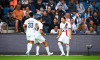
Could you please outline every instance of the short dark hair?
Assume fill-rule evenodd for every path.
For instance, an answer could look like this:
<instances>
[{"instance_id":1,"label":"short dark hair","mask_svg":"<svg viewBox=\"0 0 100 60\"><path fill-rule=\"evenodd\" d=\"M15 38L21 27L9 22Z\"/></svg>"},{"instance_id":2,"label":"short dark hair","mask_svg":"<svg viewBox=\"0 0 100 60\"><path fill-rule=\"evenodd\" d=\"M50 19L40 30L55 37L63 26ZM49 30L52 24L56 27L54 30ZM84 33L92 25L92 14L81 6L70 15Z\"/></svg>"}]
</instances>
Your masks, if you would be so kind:
<instances>
[{"instance_id":1,"label":"short dark hair","mask_svg":"<svg viewBox=\"0 0 100 60\"><path fill-rule=\"evenodd\" d=\"M35 13L31 12L29 13L30 17L33 17L34 14Z\"/></svg>"},{"instance_id":2,"label":"short dark hair","mask_svg":"<svg viewBox=\"0 0 100 60\"><path fill-rule=\"evenodd\" d=\"M65 19L67 18L64 17L60 17Z\"/></svg>"},{"instance_id":3,"label":"short dark hair","mask_svg":"<svg viewBox=\"0 0 100 60\"><path fill-rule=\"evenodd\" d=\"M39 20L43 18L39 16L38 18L37 16L37 20Z\"/></svg>"}]
</instances>

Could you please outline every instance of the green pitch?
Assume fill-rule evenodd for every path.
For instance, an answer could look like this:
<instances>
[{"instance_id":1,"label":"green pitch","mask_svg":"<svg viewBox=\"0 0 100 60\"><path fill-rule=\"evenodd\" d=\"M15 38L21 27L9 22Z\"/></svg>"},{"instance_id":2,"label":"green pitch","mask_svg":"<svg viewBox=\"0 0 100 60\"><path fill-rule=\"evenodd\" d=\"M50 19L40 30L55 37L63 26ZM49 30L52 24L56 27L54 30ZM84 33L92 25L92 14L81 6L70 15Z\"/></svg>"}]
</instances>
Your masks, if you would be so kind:
<instances>
[{"instance_id":1,"label":"green pitch","mask_svg":"<svg viewBox=\"0 0 100 60\"><path fill-rule=\"evenodd\" d=\"M0 60L100 60L100 56L28 56L30 57L24 56L0 56Z\"/></svg>"}]
</instances>

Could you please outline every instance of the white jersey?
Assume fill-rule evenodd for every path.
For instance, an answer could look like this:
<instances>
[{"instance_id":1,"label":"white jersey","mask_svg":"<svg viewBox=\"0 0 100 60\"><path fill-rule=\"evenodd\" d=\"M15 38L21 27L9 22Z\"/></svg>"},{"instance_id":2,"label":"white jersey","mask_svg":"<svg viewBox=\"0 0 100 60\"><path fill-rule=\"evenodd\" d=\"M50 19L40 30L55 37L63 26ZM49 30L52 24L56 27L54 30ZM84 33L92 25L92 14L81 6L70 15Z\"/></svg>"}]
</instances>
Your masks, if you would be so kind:
<instances>
[{"instance_id":1,"label":"white jersey","mask_svg":"<svg viewBox=\"0 0 100 60\"><path fill-rule=\"evenodd\" d=\"M1 28L3 24L3 22L1 22L0 25L0 31L1 33Z\"/></svg>"},{"instance_id":2,"label":"white jersey","mask_svg":"<svg viewBox=\"0 0 100 60\"><path fill-rule=\"evenodd\" d=\"M35 28L37 20L34 19L34 18L30 18L28 19L23 23L27 26L26 35L28 36L36 34L35 33Z\"/></svg>"},{"instance_id":3,"label":"white jersey","mask_svg":"<svg viewBox=\"0 0 100 60\"><path fill-rule=\"evenodd\" d=\"M38 31L35 31L35 34L40 35L41 35L40 30L43 30L43 24L39 21L37 21L37 23L39 27Z\"/></svg>"},{"instance_id":4,"label":"white jersey","mask_svg":"<svg viewBox=\"0 0 100 60\"><path fill-rule=\"evenodd\" d=\"M71 28L71 24L68 22L67 21L64 25L64 23L60 23L60 29L62 29L62 34L60 34L66 36L70 37L69 29Z\"/></svg>"}]
</instances>

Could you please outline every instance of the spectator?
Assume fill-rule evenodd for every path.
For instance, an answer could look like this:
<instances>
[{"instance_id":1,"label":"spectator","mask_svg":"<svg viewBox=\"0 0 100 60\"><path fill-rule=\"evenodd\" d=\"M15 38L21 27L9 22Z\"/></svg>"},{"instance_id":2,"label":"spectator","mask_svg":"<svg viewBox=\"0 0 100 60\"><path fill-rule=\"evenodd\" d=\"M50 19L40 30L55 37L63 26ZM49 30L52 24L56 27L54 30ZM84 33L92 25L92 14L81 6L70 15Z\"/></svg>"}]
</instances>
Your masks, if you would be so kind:
<instances>
[{"instance_id":1,"label":"spectator","mask_svg":"<svg viewBox=\"0 0 100 60\"><path fill-rule=\"evenodd\" d=\"M49 15L48 15L46 10L44 10L42 18L43 20L43 22L42 22L44 26L44 29L45 33L49 33L49 27L51 23L51 19Z\"/></svg>"},{"instance_id":2,"label":"spectator","mask_svg":"<svg viewBox=\"0 0 100 60\"><path fill-rule=\"evenodd\" d=\"M68 8L64 0L60 0L60 2L58 2L55 8L56 10L59 9L59 6L62 5L62 9L65 13L67 9L68 11Z\"/></svg>"},{"instance_id":3,"label":"spectator","mask_svg":"<svg viewBox=\"0 0 100 60\"><path fill-rule=\"evenodd\" d=\"M63 10L62 9L62 5L59 5L59 7L57 11L58 13L59 18L58 20L59 24L61 21L60 18L61 20L61 16L62 18L65 14Z\"/></svg>"},{"instance_id":4,"label":"spectator","mask_svg":"<svg viewBox=\"0 0 100 60\"><path fill-rule=\"evenodd\" d=\"M77 24L77 28L79 28L80 27L84 25L84 30L88 31L86 30L88 30L87 24L86 26L85 19L83 18L81 18L81 23L79 23ZM81 25L81 26L80 26L80 25Z\"/></svg>"},{"instance_id":5,"label":"spectator","mask_svg":"<svg viewBox=\"0 0 100 60\"><path fill-rule=\"evenodd\" d=\"M8 17L12 17L13 12L14 10L14 6L12 5L9 7L11 8L8 12Z\"/></svg>"},{"instance_id":6,"label":"spectator","mask_svg":"<svg viewBox=\"0 0 100 60\"><path fill-rule=\"evenodd\" d=\"M72 34L76 34L77 27L76 26L72 17L70 21L72 28Z\"/></svg>"},{"instance_id":7,"label":"spectator","mask_svg":"<svg viewBox=\"0 0 100 60\"><path fill-rule=\"evenodd\" d=\"M79 14L83 14L85 12L85 8L84 8L83 4L81 4L79 0L76 1L76 6Z\"/></svg>"},{"instance_id":8,"label":"spectator","mask_svg":"<svg viewBox=\"0 0 100 60\"><path fill-rule=\"evenodd\" d=\"M89 31L86 31L86 34L97 34L93 27L94 26L90 26Z\"/></svg>"},{"instance_id":9,"label":"spectator","mask_svg":"<svg viewBox=\"0 0 100 60\"><path fill-rule=\"evenodd\" d=\"M51 23L50 28L51 29L53 29L56 24L59 28L59 24L56 17L55 17L53 21L53 23Z\"/></svg>"},{"instance_id":10,"label":"spectator","mask_svg":"<svg viewBox=\"0 0 100 60\"><path fill-rule=\"evenodd\" d=\"M79 13L76 13L74 17L73 17L75 25L76 25L80 23L81 23L81 19L79 15Z\"/></svg>"},{"instance_id":11,"label":"spectator","mask_svg":"<svg viewBox=\"0 0 100 60\"><path fill-rule=\"evenodd\" d=\"M50 34L58 34L59 31L58 26L55 26L54 29L53 28L50 32Z\"/></svg>"},{"instance_id":12,"label":"spectator","mask_svg":"<svg viewBox=\"0 0 100 60\"><path fill-rule=\"evenodd\" d=\"M25 10L25 4L24 6L20 0L19 0L17 4L21 5L21 9L20 7L21 10Z\"/></svg>"},{"instance_id":13,"label":"spectator","mask_svg":"<svg viewBox=\"0 0 100 60\"><path fill-rule=\"evenodd\" d=\"M86 34L85 25L84 24L80 24L76 32L76 34Z\"/></svg>"},{"instance_id":14,"label":"spectator","mask_svg":"<svg viewBox=\"0 0 100 60\"><path fill-rule=\"evenodd\" d=\"M13 5L14 7L15 8L17 4L17 0L10 0L10 6Z\"/></svg>"},{"instance_id":15,"label":"spectator","mask_svg":"<svg viewBox=\"0 0 100 60\"><path fill-rule=\"evenodd\" d=\"M12 15L14 10L14 6L12 5L9 7L11 8L8 12L8 16L7 16L9 20L8 21L8 25L12 25Z\"/></svg>"},{"instance_id":16,"label":"spectator","mask_svg":"<svg viewBox=\"0 0 100 60\"><path fill-rule=\"evenodd\" d=\"M61 23L58 21L59 17L57 10L55 13L55 17L57 18L58 23Z\"/></svg>"},{"instance_id":17,"label":"spectator","mask_svg":"<svg viewBox=\"0 0 100 60\"><path fill-rule=\"evenodd\" d=\"M70 5L68 5L68 11L71 15L73 12L77 12L77 10L76 5L74 5L73 0L71 0L70 3Z\"/></svg>"},{"instance_id":18,"label":"spectator","mask_svg":"<svg viewBox=\"0 0 100 60\"><path fill-rule=\"evenodd\" d=\"M55 8L55 5L53 0L49 0L49 2L48 6L51 6L51 9Z\"/></svg>"},{"instance_id":19,"label":"spectator","mask_svg":"<svg viewBox=\"0 0 100 60\"><path fill-rule=\"evenodd\" d=\"M55 18L55 12L56 12L54 8L52 8L51 11L52 14L51 21L52 19L51 23L53 23L53 19Z\"/></svg>"},{"instance_id":20,"label":"spectator","mask_svg":"<svg viewBox=\"0 0 100 60\"><path fill-rule=\"evenodd\" d=\"M25 5L26 8L28 5L29 9L30 10L33 12L36 12L36 9L33 3L32 4L32 0L28 0L28 4Z\"/></svg>"},{"instance_id":21,"label":"spectator","mask_svg":"<svg viewBox=\"0 0 100 60\"><path fill-rule=\"evenodd\" d=\"M16 8L13 12L13 18L15 18L15 22L16 32L18 32L18 26L21 26L22 28L22 25L18 25L22 23L22 19L24 16L24 12L20 9L21 7L21 5L16 5Z\"/></svg>"},{"instance_id":22,"label":"spectator","mask_svg":"<svg viewBox=\"0 0 100 60\"><path fill-rule=\"evenodd\" d=\"M90 29L91 25L92 27L93 25L94 31L97 31L97 27L94 23L92 19L88 25L88 29Z\"/></svg>"},{"instance_id":23,"label":"spectator","mask_svg":"<svg viewBox=\"0 0 100 60\"><path fill-rule=\"evenodd\" d=\"M36 5L35 3L36 11L38 14L42 14L45 9L46 9L44 5L42 4L42 0L37 0L37 1Z\"/></svg>"},{"instance_id":24,"label":"spectator","mask_svg":"<svg viewBox=\"0 0 100 60\"><path fill-rule=\"evenodd\" d=\"M22 12L24 12L24 16L26 16L26 12L30 12L28 13L33 12L29 9L28 5L25 10Z\"/></svg>"},{"instance_id":25,"label":"spectator","mask_svg":"<svg viewBox=\"0 0 100 60\"><path fill-rule=\"evenodd\" d=\"M91 8L92 14L94 11L98 11L98 8L96 6L96 1L94 0L90 6L89 7Z\"/></svg>"},{"instance_id":26,"label":"spectator","mask_svg":"<svg viewBox=\"0 0 100 60\"><path fill-rule=\"evenodd\" d=\"M66 13L65 16L67 22L70 22L70 14L68 13Z\"/></svg>"},{"instance_id":27,"label":"spectator","mask_svg":"<svg viewBox=\"0 0 100 60\"><path fill-rule=\"evenodd\" d=\"M0 19L4 20L3 19L4 14L3 11L4 13L2 5L0 5Z\"/></svg>"},{"instance_id":28,"label":"spectator","mask_svg":"<svg viewBox=\"0 0 100 60\"><path fill-rule=\"evenodd\" d=\"M49 5L47 8L47 12L50 17L52 18L52 16L51 7Z\"/></svg>"},{"instance_id":29,"label":"spectator","mask_svg":"<svg viewBox=\"0 0 100 60\"><path fill-rule=\"evenodd\" d=\"M92 18L92 19L94 23L97 27L100 26L100 18L98 17L98 13L96 12L94 12Z\"/></svg>"},{"instance_id":30,"label":"spectator","mask_svg":"<svg viewBox=\"0 0 100 60\"><path fill-rule=\"evenodd\" d=\"M0 33L4 33L3 26L3 24L0 18Z\"/></svg>"},{"instance_id":31,"label":"spectator","mask_svg":"<svg viewBox=\"0 0 100 60\"><path fill-rule=\"evenodd\" d=\"M85 14L85 22L88 24L91 19L92 15L91 7L90 9L88 6L87 11Z\"/></svg>"},{"instance_id":32,"label":"spectator","mask_svg":"<svg viewBox=\"0 0 100 60\"><path fill-rule=\"evenodd\" d=\"M21 0L22 4L24 5L28 4L28 0Z\"/></svg>"}]
</instances>

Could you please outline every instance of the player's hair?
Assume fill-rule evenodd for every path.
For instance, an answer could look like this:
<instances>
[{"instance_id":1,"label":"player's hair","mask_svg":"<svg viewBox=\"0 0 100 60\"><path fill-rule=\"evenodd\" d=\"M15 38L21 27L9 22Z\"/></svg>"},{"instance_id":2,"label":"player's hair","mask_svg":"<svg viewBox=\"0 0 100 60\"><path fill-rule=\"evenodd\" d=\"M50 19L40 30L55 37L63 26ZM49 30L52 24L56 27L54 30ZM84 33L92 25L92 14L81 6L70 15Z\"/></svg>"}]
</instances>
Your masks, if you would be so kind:
<instances>
[{"instance_id":1,"label":"player's hair","mask_svg":"<svg viewBox=\"0 0 100 60\"><path fill-rule=\"evenodd\" d=\"M39 20L43 18L39 16L38 18L37 16L37 20Z\"/></svg>"},{"instance_id":2,"label":"player's hair","mask_svg":"<svg viewBox=\"0 0 100 60\"><path fill-rule=\"evenodd\" d=\"M60 17L65 19L67 18L64 17Z\"/></svg>"},{"instance_id":3,"label":"player's hair","mask_svg":"<svg viewBox=\"0 0 100 60\"><path fill-rule=\"evenodd\" d=\"M30 17L33 17L34 14L35 13L31 12L29 13Z\"/></svg>"}]
</instances>

